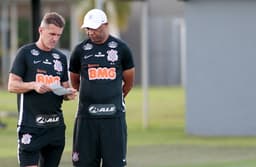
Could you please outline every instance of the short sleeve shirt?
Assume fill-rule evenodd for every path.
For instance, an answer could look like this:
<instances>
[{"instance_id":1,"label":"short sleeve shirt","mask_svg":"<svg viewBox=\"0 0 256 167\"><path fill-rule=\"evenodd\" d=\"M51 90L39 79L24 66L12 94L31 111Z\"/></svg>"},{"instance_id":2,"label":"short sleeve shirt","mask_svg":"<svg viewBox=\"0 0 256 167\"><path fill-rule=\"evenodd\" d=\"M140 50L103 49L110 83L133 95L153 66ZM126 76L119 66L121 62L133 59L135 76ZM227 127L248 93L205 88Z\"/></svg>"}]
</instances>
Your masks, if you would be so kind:
<instances>
[{"instance_id":1,"label":"short sleeve shirt","mask_svg":"<svg viewBox=\"0 0 256 167\"><path fill-rule=\"evenodd\" d=\"M33 43L20 47L16 56L11 69L10 72L21 77L24 82L29 82L34 81L44 83L49 85L54 83L59 84L68 80L67 61L66 57L63 53L56 49L54 49L48 52L41 50ZM35 91L29 91L29 92L18 94L18 108L19 114L18 125L21 126L38 127L59 126L63 126L64 123L61 106L63 101L63 96L58 96L51 92L40 94Z\"/></svg>"},{"instance_id":2,"label":"short sleeve shirt","mask_svg":"<svg viewBox=\"0 0 256 167\"><path fill-rule=\"evenodd\" d=\"M112 36L110 36L106 42L102 44L95 44L89 39L85 40L76 46L74 50L71 55L69 69L71 72L79 74L81 79L80 84L79 107L78 112L78 116L93 118L100 118L117 117L125 113L125 106L122 89L123 77L123 71L133 68L134 64L132 55L131 51L127 45L123 41Z\"/></svg>"}]
</instances>

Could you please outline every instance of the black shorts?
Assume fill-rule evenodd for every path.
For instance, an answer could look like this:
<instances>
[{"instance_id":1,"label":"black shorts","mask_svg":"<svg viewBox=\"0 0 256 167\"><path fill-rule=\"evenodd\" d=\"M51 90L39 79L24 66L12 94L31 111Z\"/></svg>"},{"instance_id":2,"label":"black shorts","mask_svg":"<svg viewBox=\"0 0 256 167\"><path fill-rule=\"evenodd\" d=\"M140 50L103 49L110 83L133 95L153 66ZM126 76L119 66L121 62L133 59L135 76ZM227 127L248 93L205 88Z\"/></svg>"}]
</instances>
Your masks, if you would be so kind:
<instances>
[{"instance_id":1,"label":"black shorts","mask_svg":"<svg viewBox=\"0 0 256 167\"><path fill-rule=\"evenodd\" d=\"M127 128L125 118L124 116L116 118L100 119L96 119L76 118L73 140L73 150L72 157L73 165L77 167L99 167L102 162L102 167L122 167L126 166L126 159L127 137Z\"/></svg>"},{"instance_id":2,"label":"black shorts","mask_svg":"<svg viewBox=\"0 0 256 167\"><path fill-rule=\"evenodd\" d=\"M20 167L32 165L36 165L40 164L40 167L58 167L64 148L65 144L65 126L62 126L58 127L44 128L40 128L22 127L18 128L18 157L20 165Z\"/></svg>"}]
</instances>

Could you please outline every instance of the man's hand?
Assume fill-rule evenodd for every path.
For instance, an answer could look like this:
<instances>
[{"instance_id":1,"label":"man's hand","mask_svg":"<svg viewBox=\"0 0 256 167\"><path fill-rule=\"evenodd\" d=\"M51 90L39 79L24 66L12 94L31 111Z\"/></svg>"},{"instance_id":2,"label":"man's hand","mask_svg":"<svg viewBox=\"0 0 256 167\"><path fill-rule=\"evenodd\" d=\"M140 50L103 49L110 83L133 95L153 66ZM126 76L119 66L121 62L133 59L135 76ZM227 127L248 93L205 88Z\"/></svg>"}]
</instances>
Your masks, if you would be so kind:
<instances>
[{"instance_id":1,"label":"man's hand","mask_svg":"<svg viewBox=\"0 0 256 167\"><path fill-rule=\"evenodd\" d=\"M70 90L71 93L64 95L64 100L74 100L76 98L77 94L77 90L73 88L68 88L66 89Z\"/></svg>"},{"instance_id":2,"label":"man's hand","mask_svg":"<svg viewBox=\"0 0 256 167\"><path fill-rule=\"evenodd\" d=\"M33 87L36 92L40 94L44 94L44 93L52 91L50 87L47 85L42 83L34 82L34 87Z\"/></svg>"}]
</instances>

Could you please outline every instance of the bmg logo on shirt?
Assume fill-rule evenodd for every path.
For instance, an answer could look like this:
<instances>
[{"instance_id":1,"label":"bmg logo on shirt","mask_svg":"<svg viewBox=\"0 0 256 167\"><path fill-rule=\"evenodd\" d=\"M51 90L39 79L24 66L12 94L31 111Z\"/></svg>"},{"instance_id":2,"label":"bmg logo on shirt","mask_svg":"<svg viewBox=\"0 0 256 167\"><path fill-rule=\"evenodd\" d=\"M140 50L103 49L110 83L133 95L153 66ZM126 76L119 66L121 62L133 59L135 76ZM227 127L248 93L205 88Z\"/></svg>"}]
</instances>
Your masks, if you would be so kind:
<instances>
[{"instance_id":1,"label":"bmg logo on shirt","mask_svg":"<svg viewBox=\"0 0 256 167\"><path fill-rule=\"evenodd\" d=\"M105 68L89 68L88 70L88 74L89 80L103 79L107 79L112 80L116 79L116 69L112 67L113 68L109 68L103 67Z\"/></svg>"},{"instance_id":2,"label":"bmg logo on shirt","mask_svg":"<svg viewBox=\"0 0 256 167\"><path fill-rule=\"evenodd\" d=\"M49 85L54 83L59 84L60 84L60 78L59 76L55 76L42 74L36 74L36 82L43 83Z\"/></svg>"}]
</instances>

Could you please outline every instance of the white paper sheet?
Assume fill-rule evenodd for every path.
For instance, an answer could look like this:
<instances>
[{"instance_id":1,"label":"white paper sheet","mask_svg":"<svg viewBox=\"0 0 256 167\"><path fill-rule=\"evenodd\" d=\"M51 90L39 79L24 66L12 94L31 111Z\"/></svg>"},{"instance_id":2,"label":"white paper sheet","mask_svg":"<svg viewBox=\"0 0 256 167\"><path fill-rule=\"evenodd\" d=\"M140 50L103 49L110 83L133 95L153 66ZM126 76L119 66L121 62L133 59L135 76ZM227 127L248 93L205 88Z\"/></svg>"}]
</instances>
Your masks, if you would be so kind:
<instances>
[{"instance_id":1,"label":"white paper sheet","mask_svg":"<svg viewBox=\"0 0 256 167\"><path fill-rule=\"evenodd\" d=\"M52 84L51 83L50 88L54 91L52 92L59 96L65 95L71 93L71 90L69 90L57 84Z\"/></svg>"}]
</instances>

